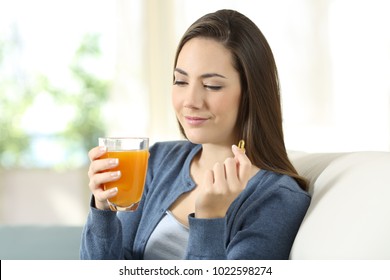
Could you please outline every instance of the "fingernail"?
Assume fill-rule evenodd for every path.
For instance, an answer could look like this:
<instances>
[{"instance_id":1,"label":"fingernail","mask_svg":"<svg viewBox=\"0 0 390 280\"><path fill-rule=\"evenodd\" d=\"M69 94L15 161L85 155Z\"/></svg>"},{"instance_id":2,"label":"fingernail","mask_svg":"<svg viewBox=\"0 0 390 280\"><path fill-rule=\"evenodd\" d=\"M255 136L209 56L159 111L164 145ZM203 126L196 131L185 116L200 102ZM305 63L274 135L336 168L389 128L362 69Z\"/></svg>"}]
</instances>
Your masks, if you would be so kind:
<instances>
[{"instance_id":1,"label":"fingernail","mask_svg":"<svg viewBox=\"0 0 390 280\"><path fill-rule=\"evenodd\" d=\"M109 190L110 193L114 193L118 192L118 188L116 187L113 188Z\"/></svg>"},{"instance_id":2,"label":"fingernail","mask_svg":"<svg viewBox=\"0 0 390 280\"><path fill-rule=\"evenodd\" d=\"M100 152L106 152L107 148L108 147L103 146L100 146L99 148Z\"/></svg>"},{"instance_id":3,"label":"fingernail","mask_svg":"<svg viewBox=\"0 0 390 280\"><path fill-rule=\"evenodd\" d=\"M114 171L116 172L112 172L110 173L111 177L115 178L120 176L121 174L121 172L119 171Z\"/></svg>"},{"instance_id":4,"label":"fingernail","mask_svg":"<svg viewBox=\"0 0 390 280\"><path fill-rule=\"evenodd\" d=\"M110 167L111 166L115 166L118 165L119 161L118 158L113 158L115 159L111 159L109 162Z\"/></svg>"}]
</instances>

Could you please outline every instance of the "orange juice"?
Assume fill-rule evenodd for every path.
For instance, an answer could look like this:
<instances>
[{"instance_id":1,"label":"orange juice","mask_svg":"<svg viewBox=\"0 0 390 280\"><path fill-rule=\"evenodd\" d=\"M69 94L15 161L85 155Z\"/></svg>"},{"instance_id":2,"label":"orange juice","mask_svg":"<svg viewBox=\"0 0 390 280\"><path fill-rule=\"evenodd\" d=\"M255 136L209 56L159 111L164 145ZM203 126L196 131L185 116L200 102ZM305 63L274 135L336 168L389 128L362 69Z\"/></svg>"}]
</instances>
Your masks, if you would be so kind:
<instances>
[{"instance_id":1,"label":"orange juice","mask_svg":"<svg viewBox=\"0 0 390 280\"><path fill-rule=\"evenodd\" d=\"M119 163L117 167L109 170L114 171L120 170L121 176L119 180L107 183L103 186L105 190L117 187L118 191L117 195L109 200L113 205L120 207L129 207L134 205L135 210L141 198L145 182L148 162L148 150L133 150L129 151L108 151L102 158L119 158Z\"/></svg>"}]
</instances>

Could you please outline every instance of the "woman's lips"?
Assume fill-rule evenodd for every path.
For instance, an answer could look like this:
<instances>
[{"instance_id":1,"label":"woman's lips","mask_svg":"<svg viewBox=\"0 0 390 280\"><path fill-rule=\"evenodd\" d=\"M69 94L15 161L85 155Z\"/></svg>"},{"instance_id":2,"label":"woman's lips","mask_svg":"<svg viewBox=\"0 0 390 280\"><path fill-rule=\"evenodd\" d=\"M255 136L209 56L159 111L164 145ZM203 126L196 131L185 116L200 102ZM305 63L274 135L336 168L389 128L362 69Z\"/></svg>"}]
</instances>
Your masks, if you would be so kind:
<instances>
[{"instance_id":1,"label":"woman's lips","mask_svg":"<svg viewBox=\"0 0 390 280\"><path fill-rule=\"evenodd\" d=\"M197 126L197 125L201 125L202 124L208 120L208 118L199 117L191 116L186 116L184 117L187 123L187 124Z\"/></svg>"}]
</instances>

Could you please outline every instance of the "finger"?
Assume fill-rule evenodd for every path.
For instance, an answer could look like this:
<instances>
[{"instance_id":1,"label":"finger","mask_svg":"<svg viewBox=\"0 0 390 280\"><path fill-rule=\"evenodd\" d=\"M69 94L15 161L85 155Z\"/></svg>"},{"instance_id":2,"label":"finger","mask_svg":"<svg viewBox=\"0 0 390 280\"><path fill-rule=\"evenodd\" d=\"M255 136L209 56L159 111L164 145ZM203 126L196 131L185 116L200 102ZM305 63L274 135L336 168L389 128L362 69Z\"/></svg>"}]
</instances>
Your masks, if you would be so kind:
<instances>
[{"instance_id":1,"label":"finger","mask_svg":"<svg viewBox=\"0 0 390 280\"><path fill-rule=\"evenodd\" d=\"M96 159L97 159L103 155L107 152L107 148L103 146L98 146L93 148L88 152L88 156L91 162Z\"/></svg>"},{"instance_id":2,"label":"finger","mask_svg":"<svg viewBox=\"0 0 390 280\"><path fill-rule=\"evenodd\" d=\"M110 189L105 191L103 190L98 191L94 193L95 199L101 202L104 202L109 199L116 196L118 192L118 188L115 187L115 188Z\"/></svg>"},{"instance_id":3,"label":"finger","mask_svg":"<svg viewBox=\"0 0 390 280\"><path fill-rule=\"evenodd\" d=\"M238 175L238 166L237 168L238 163L237 163L236 159L232 158L227 158L224 163L225 166L226 178L228 185L232 191L242 190L243 185L242 184L239 180Z\"/></svg>"},{"instance_id":4,"label":"finger","mask_svg":"<svg viewBox=\"0 0 390 280\"><path fill-rule=\"evenodd\" d=\"M91 162L88 173L90 177L97 173L117 167L119 163L119 159L117 158L110 158L106 159L97 159Z\"/></svg>"},{"instance_id":5,"label":"finger","mask_svg":"<svg viewBox=\"0 0 390 280\"><path fill-rule=\"evenodd\" d=\"M227 187L227 183L225 169L224 165L217 162L217 163L214 164L213 168L214 182L213 187L214 191L219 192L224 192L226 187Z\"/></svg>"},{"instance_id":6,"label":"finger","mask_svg":"<svg viewBox=\"0 0 390 280\"><path fill-rule=\"evenodd\" d=\"M96 191L104 190L103 189L103 185L106 183L116 181L121 177L121 172L119 171L115 171L113 172L108 172L100 173L96 174L90 178L89 187L93 194L96 195Z\"/></svg>"},{"instance_id":7,"label":"finger","mask_svg":"<svg viewBox=\"0 0 390 280\"><path fill-rule=\"evenodd\" d=\"M203 186L204 189L212 188L214 181L214 174L212 170L207 170L204 175L203 182L202 186Z\"/></svg>"},{"instance_id":8,"label":"finger","mask_svg":"<svg viewBox=\"0 0 390 280\"><path fill-rule=\"evenodd\" d=\"M248 178L249 177L252 165L250 160L249 159L246 155L245 152L240 149L235 145L233 145L232 148L233 153L238 163L238 177L240 181L246 181Z\"/></svg>"}]
</instances>

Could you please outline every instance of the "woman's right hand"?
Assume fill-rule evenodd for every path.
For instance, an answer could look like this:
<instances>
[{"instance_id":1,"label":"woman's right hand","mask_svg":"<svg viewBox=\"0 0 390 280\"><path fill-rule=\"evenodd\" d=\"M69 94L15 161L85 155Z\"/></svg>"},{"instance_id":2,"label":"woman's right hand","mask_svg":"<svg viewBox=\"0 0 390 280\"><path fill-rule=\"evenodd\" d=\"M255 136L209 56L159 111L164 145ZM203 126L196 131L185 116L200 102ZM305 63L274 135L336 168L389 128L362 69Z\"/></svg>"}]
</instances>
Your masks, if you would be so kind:
<instances>
[{"instance_id":1,"label":"woman's right hand","mask_svg":"<svg viewBox=\"0 0 390 280\"><path fill-rule=\"evenodd\" d=\"M121 176L120 171L115 171L113 172L109 169L116 167L118 164L118 158L109 158L101 159L100 157L104 155L107 151L105 147L95 147L90 150L88 154L90 161L91 161L88 172L89 182L89 188L93 195L95 199L95 206L97 209L106 210L110 209L108 204L107 199L114 197L118 192L117 188L110 189L105 191L104 188L104 183L118 180Z\"/></svg>"}]
</instances>

